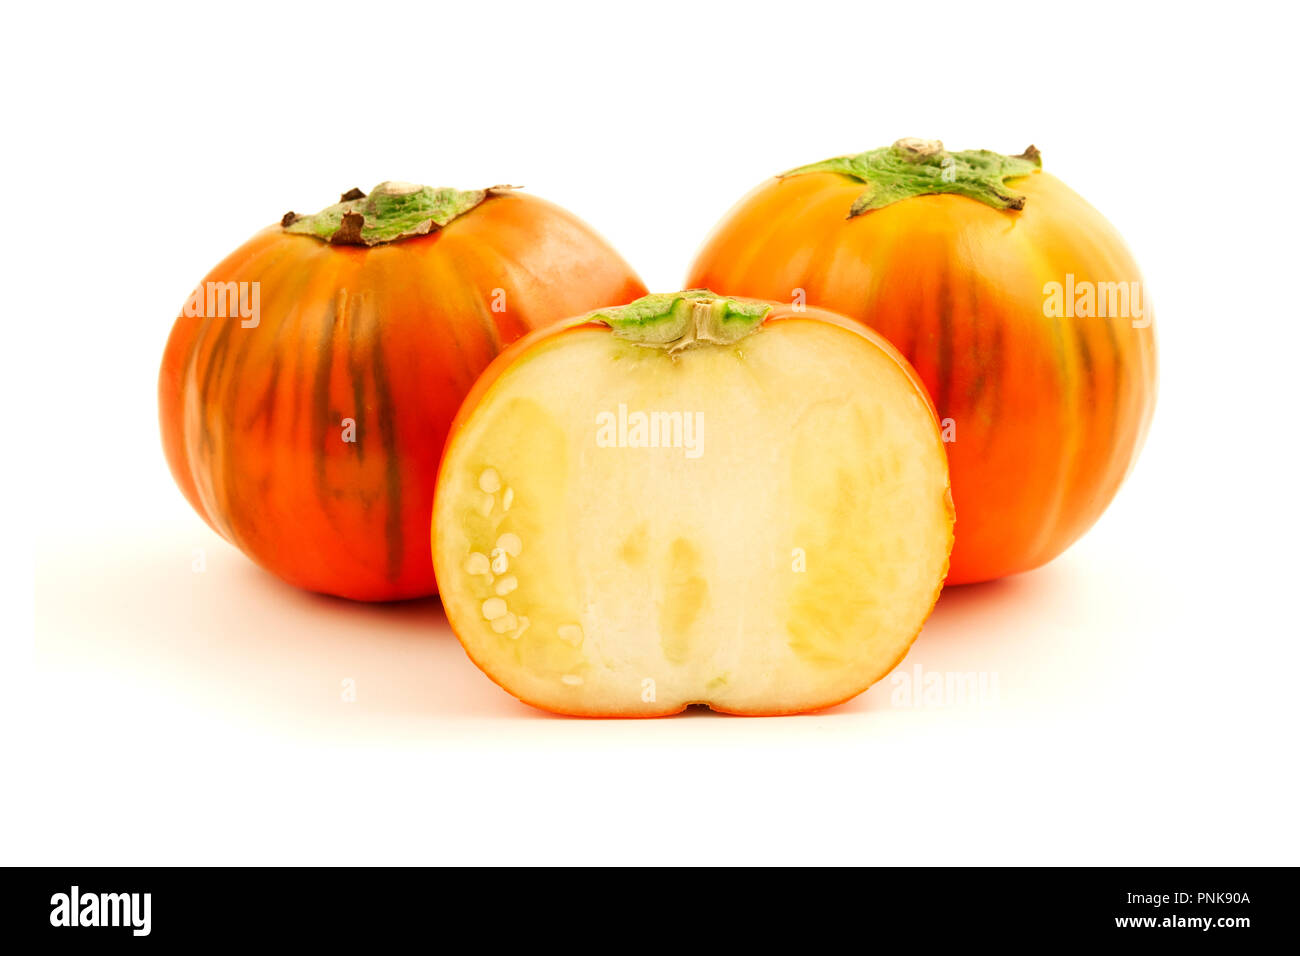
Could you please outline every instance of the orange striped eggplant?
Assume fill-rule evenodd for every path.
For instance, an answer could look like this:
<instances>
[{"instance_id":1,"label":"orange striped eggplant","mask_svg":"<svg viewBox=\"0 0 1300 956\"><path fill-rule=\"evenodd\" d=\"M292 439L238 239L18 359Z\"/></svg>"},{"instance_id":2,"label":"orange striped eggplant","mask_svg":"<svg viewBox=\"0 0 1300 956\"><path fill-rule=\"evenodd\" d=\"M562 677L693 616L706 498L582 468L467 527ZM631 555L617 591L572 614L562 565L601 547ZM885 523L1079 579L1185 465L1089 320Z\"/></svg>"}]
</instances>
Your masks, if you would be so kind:
<instances>
[{"instance_id":1,"label":"orange striped eggplant","mask_svg":"<svg viewBox=\"0 0 1300 956\"><path fill-rule=\"evenodd\" d=\"M888 341L859 323L828 312L685 290L599 310L533 333L508 348L478 380L456 416L440 470L432 528L434 560L447 619L471 658L489 677L517 698L554 713L596 717L648 717L672 715L695 703L731 714L774 715L821 709L854 697L890 671L904 657L939 595L953 538L947 457L924 386Z\"/></svg>"},{"instance_id":2,"label":"orange striped eggplant","mask_svg":"<svg viewBox=\"0 0 1300 956\"><path fill-rule=\"evenodd\" d=\"M914 365L930 392L944 428L957 520L949 583L977 582L1031 569L1056 557L1098 520L1136 460L1153 412L1156 388L1156 357L1153 318L1137 266L1114 227L1065 184L1043 171L1037 149L1009 157L987 151L948 152L936 141L902 140L890 147L802 167L764 183L732 209L705 244L688 276L688 284L726 294L804 302L854 317L885 335Z\"/></svg>"},{"instance_id":3,"label":"orange striped eggplant","mask_svg":"<svg viewBox=\"0 0 1300 956\"><path fill-rule=\"evenodd\" d=\"M449 424L477 376L502 348L528 331L598 306L630 301L646 291L624 260L588 226L556 205L505 188L465 191L384 182L368 196L355 189L315 216L289 215L257 234L218 265L195 290L175 323L162 362L158 396L163 444L173 475L188 500L209 525L265 568L300 588L372 602L410 598L436 593L428 536L436 469Z\"/></svg>"}]
</instances>

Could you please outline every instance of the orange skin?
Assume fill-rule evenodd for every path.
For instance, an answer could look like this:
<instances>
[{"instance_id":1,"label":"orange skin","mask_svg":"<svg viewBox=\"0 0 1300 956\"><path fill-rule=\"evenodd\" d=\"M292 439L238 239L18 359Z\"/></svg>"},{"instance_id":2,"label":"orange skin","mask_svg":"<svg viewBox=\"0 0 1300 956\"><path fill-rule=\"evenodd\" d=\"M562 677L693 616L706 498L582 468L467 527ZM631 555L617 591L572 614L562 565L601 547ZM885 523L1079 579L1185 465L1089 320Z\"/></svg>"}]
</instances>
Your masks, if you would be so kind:
<instances>
[{"instance_id":1,"label":"orange skin","mask_svg":"<svg viewBox=\"0 0 1300 956\"><path fill-rule=\"evenodd\" d=\"M1156 391L1156 349L1149 302L1137 329L1133 318L1047 317L1044 312L1046 282L1140 282L1139 270L1114 228L1079 196L1050 174L1038 172L1006 182L1028 198L1022 211L999 211L962 195L923 195L848 219L849 210L866 186L846 175L818 172L769 181L738 203L710 237L691 268L687 285L725 294L789 300L802 288L809 302L866 322L896 345L926 382L941 421L951 419L956 437L947 442L958 527L948 584L979 582L1038 567L1060 554L1097 520L1132 467L1151 421Z\"/></svg>"},{"instance_id":2,"label":"orange skin","mask_svg":"<svg viewBox=\"0 0 1300 956\"><path fill-rule=\"evenodd\" d=\"M454 420L444 448L439 468L439 481L448 465L449 455L460 432L501 376L517 362L524 360L533 347L547 340L585 328L609 329L603 323L587 321L583 316L533 331L508 347L492 362L470 390ZM878 333L842 316L823 309L809 307L798 310L788 304L773 301L773 310L763 319L763 327L779 321L801 320L825 322L850 331L871 342L892 358L907 375L933 415L934 406L918 374L896 348ZM609 719L635 719L668 717L683 712L689 705L666 711L613 715L595 712L561 711L517 695L503 684L479 661L449 619L449 624L469 657L481 671L506 692L532 707L557 715ZM890 667L890 672L902 661L932 612L942 590L942 583L936 590L923 620L909 643ZM800 710L782 710L737 713L709 705L715 712L740 716L790 716L809 712ZM838 706L866 691L858 691L817 710L824 710ZM435 572L450 579L451 567L437 567L437 551L434 547ZM954 513L952 497L948 494L947 505L950 519ZM935 440L940 440L936 421Z\"/></svg>"},{"instance_id":3,"label":"orange skin","mask_svg":"<svg viewBox=\"0 0 1300 956\"><path fill-rule=\"evenodd\" d=\"M493 196L431 235L368 247L335 245L268 226L225 259L204 281L260 282L260 323L244 329L239 318L178 317L165 350L159 381L160 424L167 461L185 497L212 528L269 571L298 587L359 600L378 601L414 598L437 593L428 541L437 460L452 419L475 379L503 347L528 331L581 311L637 298L647 291L637 276L609 245L576 217L544 200L514 192ZM355 441L344 441L344 418L355 421Z\"/></svg>"}]
</instances>

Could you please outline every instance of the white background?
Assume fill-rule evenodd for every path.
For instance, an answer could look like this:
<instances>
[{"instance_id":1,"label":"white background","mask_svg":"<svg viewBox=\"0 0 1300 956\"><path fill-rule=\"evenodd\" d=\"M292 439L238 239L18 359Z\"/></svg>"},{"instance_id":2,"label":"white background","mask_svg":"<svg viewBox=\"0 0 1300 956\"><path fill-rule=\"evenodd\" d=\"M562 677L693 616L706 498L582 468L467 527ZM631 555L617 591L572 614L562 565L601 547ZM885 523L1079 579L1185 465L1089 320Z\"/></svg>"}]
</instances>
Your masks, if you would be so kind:
<instances>
[{"instance_id":1,"label":"white background","mask_svg":"<svg viewBox=\"0 0 1300 956\"><path fill-rule=\"evenodd\" d=\"M1299 863L1296 817L1295 427L1297 235L1294 23L1286 6L1237 3L1222 17L1168 4L979 5L771 4L303 4L259 4L31 6L6 27L5 124L6 477L10 538L32 542L35 581L17 540L7 578L2 861L54 864L313 862ZM288 209L318 209L347 188L396 178L463 188L510 181L570 208L610 238L654 290L676 289L705 233L739 196L775 171L910 136L941 137L951 148L1042 149L1046 166L1108 215L1135 251L1157 310L1162 385L1154 425L1139 465L1102 521L1061 559L1030 575L946 593L903 667L997 673L998 699L963 707L893 707L888 679L845 707L801 718L741 719L694 712L658 722L581 721L544 716L509 698L469 664L434 602L363 607L296 592L260 571L206 528L172 484L156 435L156 371L172 320L189 289L222 256ZM340 702L342 679L356 680L357 703Z\"/></svg>"}]
</instances>

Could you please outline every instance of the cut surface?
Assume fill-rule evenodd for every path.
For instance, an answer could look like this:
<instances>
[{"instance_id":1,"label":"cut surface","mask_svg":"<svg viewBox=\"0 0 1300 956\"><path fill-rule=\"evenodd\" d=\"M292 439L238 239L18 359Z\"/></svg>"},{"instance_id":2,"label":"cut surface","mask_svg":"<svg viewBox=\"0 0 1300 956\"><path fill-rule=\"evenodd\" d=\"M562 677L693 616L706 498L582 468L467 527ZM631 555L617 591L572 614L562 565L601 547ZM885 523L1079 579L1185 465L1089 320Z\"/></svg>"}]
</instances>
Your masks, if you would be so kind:
<instances>
[{"instance_id":1,"label":"cut surface","mask_svg":"<svg viewBox=\"0 0 1300 956\"><path fill-rule=\"evenodd\" d=\"M474 661L504 688L529 703L563 713L618 717L672 714L693 703L742 714L788 713L830 706L864 690L901 660L932 606L946 571L952 526L944 450L927 402L890 353L852 331L811 319L771 322L740 342L670 353L617 340L607 329L586 326L544 339L524 352L493 382L448 448L434 510L435 562L447 617Z\"/></svg>"}]
</instances>

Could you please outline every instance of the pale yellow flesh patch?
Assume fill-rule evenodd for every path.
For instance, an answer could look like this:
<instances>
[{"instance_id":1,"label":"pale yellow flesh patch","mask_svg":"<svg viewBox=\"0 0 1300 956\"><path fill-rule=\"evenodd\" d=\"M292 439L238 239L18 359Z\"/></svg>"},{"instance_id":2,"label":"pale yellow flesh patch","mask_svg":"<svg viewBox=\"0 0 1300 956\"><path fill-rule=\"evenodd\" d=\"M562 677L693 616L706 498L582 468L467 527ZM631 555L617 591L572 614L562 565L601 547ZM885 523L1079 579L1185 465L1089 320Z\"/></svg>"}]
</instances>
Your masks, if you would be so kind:
<instances>
[{"instance_id":1,"label":"pale yellow flesh patch","mask_svg":"<svg viewBox=\"0 0 1300 956\"><path fill-rule=\"evenodd\" d=\"M945 574L951 535L945 455L930 411L891 356L853 332L815 321L787 320L767 326L733 346L690 349L675 355L626 343L599 329L575 331L545 342L498 379L450 447L434 510L435 546L442 603L473 659L510 692L540 706L564 712L619 715L672 713L695 701L740 714L812 710L853 696L884 675L901 658L920 627ZM684 427L664 416L661 447L638 447L637 413L677 413ZM608 428L622 405L626 428Z\"/></svg>"}]
</instances>

